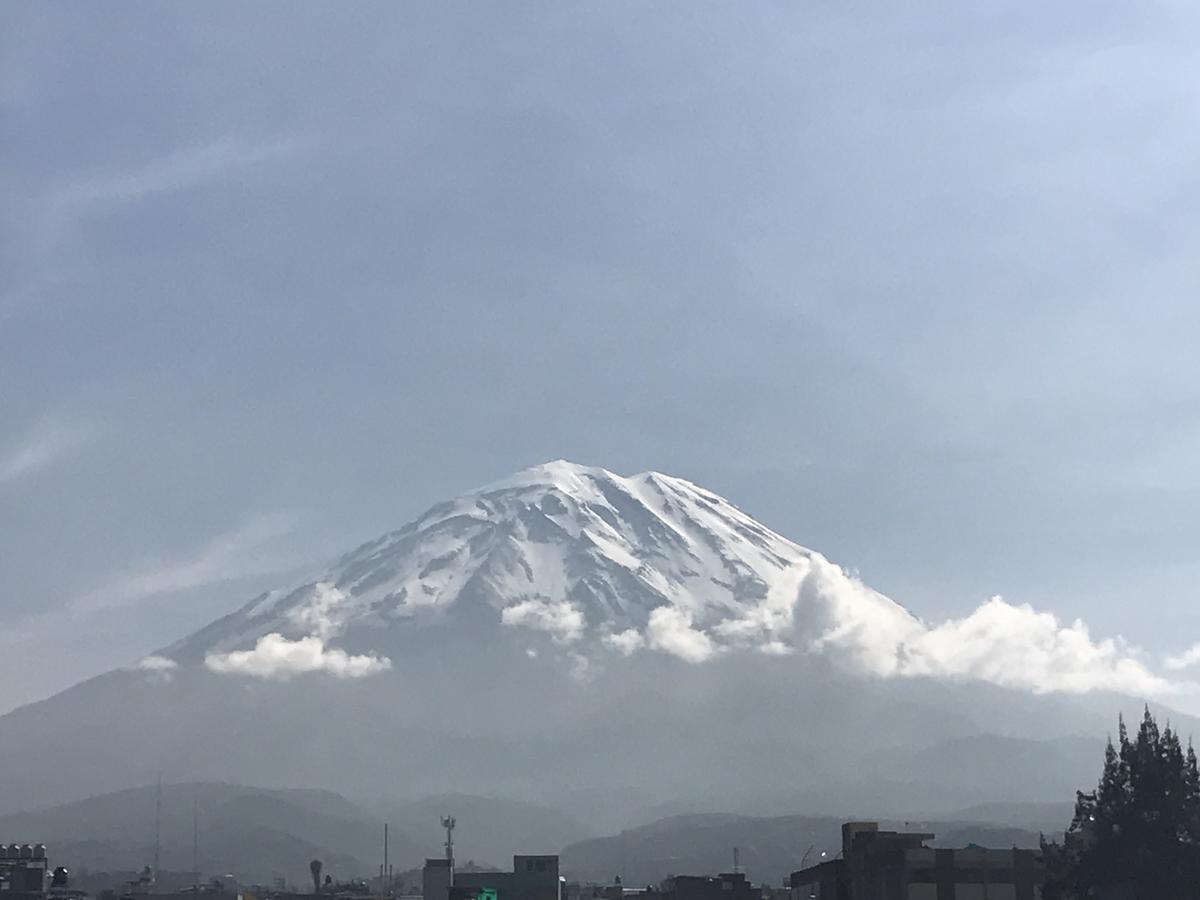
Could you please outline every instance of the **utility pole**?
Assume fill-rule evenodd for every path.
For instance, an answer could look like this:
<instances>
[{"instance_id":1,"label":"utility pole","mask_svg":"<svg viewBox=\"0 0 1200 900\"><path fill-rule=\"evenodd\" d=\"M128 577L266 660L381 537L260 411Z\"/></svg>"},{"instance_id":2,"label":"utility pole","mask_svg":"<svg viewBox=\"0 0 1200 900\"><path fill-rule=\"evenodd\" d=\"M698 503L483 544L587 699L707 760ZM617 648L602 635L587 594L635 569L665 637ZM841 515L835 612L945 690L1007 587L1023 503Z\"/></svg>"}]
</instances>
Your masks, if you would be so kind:
<instances>
[{"instance_id":1,"label":"utility pole","mask_svg":"<svg viewBox=\"0 0 1200 900\"><path fill-rule=\"evenodd\" d=\"M390 870L389 863L389 825L385 821L383 832L383 868L381 872L381 891L386 896L390 890L390 885L387 885L384 880Z\"/></svg>"},{"instance_id":2,"label":"utility pole","mask_svg":"<svg viewBox=\"0 0 1200 900\"><path fill-rule=\"evenodd\" d=\"M193 832L192 863L194 879L194 887L197 895L199 891L199 886L200 874L198 864L198 797L194 796L193 801Z\"/></svg>"},{"instance_id":3,"label":"utility pole","mask_svg":"<svg viewBox=\"0 0 1200 900\"><path fill-rule=\"evenodd\" d=\"M153 863L152 874L152 883L156 883L160 864L161 836L161 811L162 789L162 774L160 770L157 779L155 813L155 833Z\"/></svg>"}]
</instances>

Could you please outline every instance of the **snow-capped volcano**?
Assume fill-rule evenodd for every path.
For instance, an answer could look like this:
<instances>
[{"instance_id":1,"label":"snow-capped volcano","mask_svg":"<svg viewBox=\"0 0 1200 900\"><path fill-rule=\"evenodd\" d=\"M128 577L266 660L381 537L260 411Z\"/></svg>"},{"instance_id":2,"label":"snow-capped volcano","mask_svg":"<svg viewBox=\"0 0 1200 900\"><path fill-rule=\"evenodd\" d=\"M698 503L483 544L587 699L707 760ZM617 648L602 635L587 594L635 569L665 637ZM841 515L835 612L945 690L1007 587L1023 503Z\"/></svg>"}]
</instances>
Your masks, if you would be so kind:
<instances>
[{"instance_id":1,"label":"snow-capped volcano","mask_svg":"<svg viewBox=\"0 0 1200 900\"><path fill-rule=\"evenodd\" d=\"M210 659L253 646L258 639L334 641L351 630L430 623L460 613L491 610L502 626L541 633L579 653L661 651L695 662L729 649L751 649L778 654L837 641L850 628L861 645L864 629L893 644L921 627L900 605L854 581L825 558L778 535L720 497L686 480L651 472L626 477L560 460L540 465L431 508L413 522L347 554L317 580L290 591L271 592L169 650L167 656L208 654Z\"/></svg>"},{"instance_id":2,"label":"snow-capped volcano","mask_svg":"<svg viewBox=\"0 0 1200 900\"><path fill-rule=\"evenodd\" d=\"M784 785L811 791L836 783L835 805L880 763L869 752L887 746L928 746L938 794L944 796L943 761L957 759L954 740L988 734L1103 735L1120 701L1063 695L1110 690L1151 697L1165 683L1116 640L1093 640L1083 625L994 598L962 618L928 625L812 550L788 541L720 497L684 479L653 473L625 476L559 461L538 466L433 507L405 527L363 545L302 585L269 593L133 666L108 672L0 720L0 791L11 806L69 798L139 783L165 769L180 778L323 786L376 796L381 784L563 800L584 786L591 797L692 798L717 780L767 797ZM983 785L974 749L961 787L948 801L960 805L1011 796L1012 779ZM1029 798L1075 790L1075 768L1047 787L1021 778ZM866 796L903 798L913 772L899 771Z\"/></svg>"}]
</instances>

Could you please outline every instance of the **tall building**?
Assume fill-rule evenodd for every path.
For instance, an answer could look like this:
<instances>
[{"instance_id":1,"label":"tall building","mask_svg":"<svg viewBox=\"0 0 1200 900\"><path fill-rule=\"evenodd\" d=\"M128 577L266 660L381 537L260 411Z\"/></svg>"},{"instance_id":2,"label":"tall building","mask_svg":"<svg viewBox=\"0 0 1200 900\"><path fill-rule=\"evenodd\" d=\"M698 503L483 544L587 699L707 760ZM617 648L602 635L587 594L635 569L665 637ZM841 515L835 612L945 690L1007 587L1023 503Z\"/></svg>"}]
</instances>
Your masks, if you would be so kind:
<instances>
[{"instance_id":1,"label":"tall building","mask_svg":"<svg viewBox=\"0 0 1200 900\"><path fill-rule=\"evenodd\" d=\"M682 875L670 877L663 881L658 892L662 900L760 900L762 893L754 889L744 873L724 873L717 876L694 876Z\"/></svg>"},{"instance_id":2,"label":"tall building","mask_svg":"<svg viewBox=\"0 0 1200 900\"><path fill-rule=\"evenodd\" d=\"M451 860L447 858L427 858L422 871L422 890L423 900L449 900L450 889L453 882L453 870Z\"/></svg>"},{"instance_id":3,"label":"tall building","mask_svg":"<svg viewBox=\"0 0 1200 900\"><path fill-rule=\"evenodd\" d=\"M49 874L46 847L41 844L0 844L0 895L9 900L31 900L44 897L49 885Z\"/></svg>"},{"instance_id":4,"label":"tall building","mask_svg":"<svg viewBox=\"0 0 1200 900\"><path fill-rule=\"evenodd\" d=\"M1044 869L1040 851L1012 849L989 849L973 846L962 849L939 849L926 846L934 834L881 831L875 822L853 822L842 825L842 857L791 873L792 900L1040 900Z\"/></svg>"},{"instance_id":5,"label":"tall building","mask_svg":"<svg viewBox=\"0 0 1200 900\"><path fill-rule=\"evenodd\" d=\"M455 872L450 895L453 900L474 900L481 897L491 900L561 900L561 881L559 871L559 859L557 855L515 855L512 872ZM433 900L427 896L423 900Z\"/></svg>"}]
</instances>

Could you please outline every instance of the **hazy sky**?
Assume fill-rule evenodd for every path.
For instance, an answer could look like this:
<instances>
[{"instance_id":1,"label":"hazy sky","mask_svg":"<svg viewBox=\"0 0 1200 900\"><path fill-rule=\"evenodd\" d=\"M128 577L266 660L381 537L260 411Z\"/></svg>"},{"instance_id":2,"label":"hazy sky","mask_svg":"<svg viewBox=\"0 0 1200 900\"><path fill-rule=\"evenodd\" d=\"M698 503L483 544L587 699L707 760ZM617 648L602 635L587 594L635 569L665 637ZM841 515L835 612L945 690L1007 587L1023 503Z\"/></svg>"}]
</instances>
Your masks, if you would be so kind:
<instances>
[{"instance_id":1,"label":"hazy sky","mask_svg":"<svg viewBox=\"0 0 1200 900\"><path fill-rule=\"evenodd\" d=\"M2 710L136 658L450 495L557 456L629 473L655 468L706 484L790 538L820 550L930 621L964 614L992 594L1086 621L1096 637L1122 635L1154 660L1200 641L1200 301L1200 13L1192 3L711 3L6 4L0 11L0 671Z\"/></svg>"}]
</instances>

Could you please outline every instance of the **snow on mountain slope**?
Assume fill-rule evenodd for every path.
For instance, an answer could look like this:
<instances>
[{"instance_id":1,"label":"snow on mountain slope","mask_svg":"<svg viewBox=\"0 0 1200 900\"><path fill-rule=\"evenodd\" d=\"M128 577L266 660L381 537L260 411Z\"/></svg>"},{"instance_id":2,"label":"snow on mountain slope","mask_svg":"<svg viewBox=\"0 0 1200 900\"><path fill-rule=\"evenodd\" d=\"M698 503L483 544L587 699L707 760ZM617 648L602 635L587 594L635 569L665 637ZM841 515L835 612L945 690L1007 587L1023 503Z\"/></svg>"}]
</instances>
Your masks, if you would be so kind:
<instances>
[{"instance_id":1,"label":"snow on mountain slope","mask_svg":"<svg viewBox=\"0 0 1200 900\"><path fill-rule=\"evenodd\" d=\"M415 521L344 556L321 577L294 590L272 592L140 664L161 677L177 664L205 662L213 671L271 678L321 670L340 677L360 677L388 669L389 659L370 653L355 655L329 645L353 633L369 649L371 632L411 633L433 623L483 621L551 642L582 670L601 657L658 651L694 663L739 650L780 656L821 653L875 677L922 676L974 680L1041 691L1115 690L1145 696L1169 694L1179 687L1154 673L1120 639L1093 641L1083 623L1063 624L1053 615L992 598L967 616L931 627L822 556L773 532L721 498L686 480L651 472L628 477L559 460L534 467L429 509Z\"/></svg>"},{"instance_id":2,"label":"snow on mountain slope","mask_svg":"<svg viewBox=\"0 0 1200 900\"><path fill-rule=\"evenodd\" d=\"M890 645L921 629L920 622L893 601L856 583L823 557L772 532L723 499L685 480L652 472L623 478L605 470L557 461L535 467L433 507L411 523L347 554L318 580L288 592L271 592L164 652L164 656L229 653L274 633L287 641L334 639L352 627L384 627L401 622L419 624L457 613L460 603L490 608L505 627L542 632L584 654L600 649L628 654L639 649L660 650L695 662L735 647L782 655L811 643L836 644L852 631L860 644L865 630Z\"/></svg>"}]
</instances>

